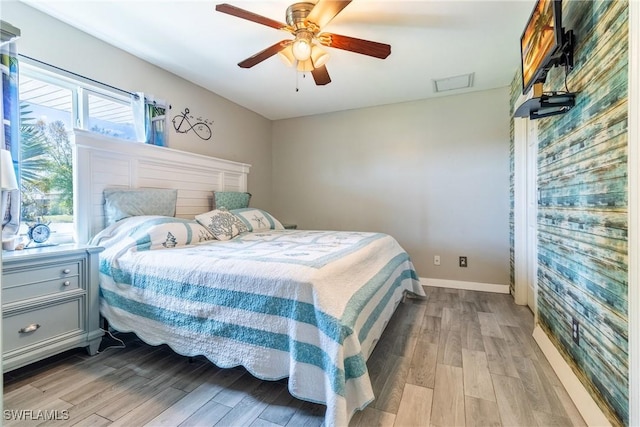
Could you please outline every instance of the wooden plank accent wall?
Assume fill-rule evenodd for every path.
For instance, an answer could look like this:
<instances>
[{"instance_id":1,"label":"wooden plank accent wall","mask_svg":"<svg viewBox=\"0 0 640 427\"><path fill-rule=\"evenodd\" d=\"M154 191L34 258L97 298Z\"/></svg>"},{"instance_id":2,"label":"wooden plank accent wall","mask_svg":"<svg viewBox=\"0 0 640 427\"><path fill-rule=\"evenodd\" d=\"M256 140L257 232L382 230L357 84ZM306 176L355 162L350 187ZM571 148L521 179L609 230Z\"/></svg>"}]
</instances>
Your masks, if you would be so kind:
<instances>
[{"instance_id":1,"label":"wooden plank accent wall","mask_svg":"<svg viewBox=\"0 0 640 427\"><path fill-rule=\"evenodd\" d=\"M566 114L539 120L538 175L539 200L538 225L538 321L614 425L629 425L629 364L628 341L627 172L628 0L618 1L563 1L563 26L576 32L575 67L565 82L571 92L577 92L576 107ZM565 91L564 70L555 67L549 74L544 87L545 91ZM581 324L579 345L572 340L572 323L574 318ZM512 102L518 94L520 82L517 75L512 86Z\"/></svg>"}]
</instances>

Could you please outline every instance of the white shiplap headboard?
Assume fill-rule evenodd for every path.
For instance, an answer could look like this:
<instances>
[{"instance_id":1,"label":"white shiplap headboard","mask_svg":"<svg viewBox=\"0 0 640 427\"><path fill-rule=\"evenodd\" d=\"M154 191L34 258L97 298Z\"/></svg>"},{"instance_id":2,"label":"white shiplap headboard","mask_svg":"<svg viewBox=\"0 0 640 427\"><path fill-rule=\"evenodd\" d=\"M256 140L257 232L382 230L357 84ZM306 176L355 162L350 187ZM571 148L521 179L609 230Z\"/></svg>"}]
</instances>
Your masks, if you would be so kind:
<instances>
[{"instance_id":1,"label":"white shiplap headboard","mask_svg":"<svg viewBox=\"0 0 640 427\"><path fill-rule=\"evenodd\" d=\"M103 207L104 203L103 190L111 187L130 188L165 188L178 190L176 209L176 216L191 219L196 215L211 210L213 191L247 191L247 178L251 165L152 145L123 141L76 129L74 135L76 161L74 210L77 214L78 242L87 242L91 237L104 228L104 220Z\"/></svg>"}]
</instances>

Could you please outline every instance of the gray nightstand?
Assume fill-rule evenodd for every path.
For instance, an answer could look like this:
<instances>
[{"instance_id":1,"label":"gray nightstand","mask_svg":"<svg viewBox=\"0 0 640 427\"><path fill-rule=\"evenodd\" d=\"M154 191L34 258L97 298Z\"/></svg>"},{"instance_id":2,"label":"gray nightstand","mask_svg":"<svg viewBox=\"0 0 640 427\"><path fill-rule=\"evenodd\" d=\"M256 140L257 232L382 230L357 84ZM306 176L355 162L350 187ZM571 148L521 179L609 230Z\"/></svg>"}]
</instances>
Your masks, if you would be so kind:
<instances>
[{"instance_id":1,"label":"gray nightstand","mask_svg":"<svg viewBox=\"0 0 640 427\"><path fill-rule=\"evenodd\" d=\"M6 372L75 347L86 347L89 354L93 355L97 352L103 333L99 326L98 255L104 248L82 245L61 245L27 250L2 252L2 341L3 371Z\"/></svg>"}]
</instances>

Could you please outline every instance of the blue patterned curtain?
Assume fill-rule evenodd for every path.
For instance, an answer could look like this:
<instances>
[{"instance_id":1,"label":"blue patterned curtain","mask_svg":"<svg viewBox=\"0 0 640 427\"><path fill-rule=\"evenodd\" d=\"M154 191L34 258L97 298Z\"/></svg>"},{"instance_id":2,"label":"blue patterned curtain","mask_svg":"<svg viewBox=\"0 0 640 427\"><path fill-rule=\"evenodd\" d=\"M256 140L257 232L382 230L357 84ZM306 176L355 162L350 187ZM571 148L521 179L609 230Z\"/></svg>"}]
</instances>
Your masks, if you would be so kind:
<instances>
[{"instance_id":1,"label":"blue patterned curtain","mask_svg":"<svg viewBox=\"0 0 640 427\"><path fill-rule=\"evenodd\" d=\"M13 159L16 174L19 178L20 140L18 81L18 59L16 42L11 41L0 44L0 65L2 77L2 98L1 113L3 120L2 139L0 143L0 148L4 148L10 151ZM2 206L6 206L2 213L2 234L3 238L18 235L20 223L20 189L2 192Z\"/></svg>"},{"instance_id":2,"label":"blue patterned curtain","mask_svg":"<svg viewBox=\"0 0 640 427\"><path fill-rule=\"evenodd\" d=\"M137 141L159 146L166 146L166 113L168 108L166 102L162 100L152 98L152 97L141 92L136 92L131 98Z\"/></svg>"},{"instance_id":3,"label":"blue patterned curtain","mask_svg":"<svg viewBox=\"0 0 640 427\"><path fill-rule=\"evenodd\" d=\"M148 124L149 129L147 143L159 146L167 146L166 135L166 129L167 107L165 102L160 100L146 100L146 121Z\"/></svg>"}]
</instances>

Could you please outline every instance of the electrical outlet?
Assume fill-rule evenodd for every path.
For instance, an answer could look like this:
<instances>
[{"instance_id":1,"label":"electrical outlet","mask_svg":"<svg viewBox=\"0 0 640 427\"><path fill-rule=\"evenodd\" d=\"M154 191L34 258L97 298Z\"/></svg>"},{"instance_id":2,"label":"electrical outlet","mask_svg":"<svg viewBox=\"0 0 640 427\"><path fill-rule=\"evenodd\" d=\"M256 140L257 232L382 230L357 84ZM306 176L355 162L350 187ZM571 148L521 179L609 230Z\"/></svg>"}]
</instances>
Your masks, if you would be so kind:
<instances>
[{"instance_id":1,"label":"electrical outlet","mask_svg":"<svg viewBox=\"0 0 640 427\"><path fill-rule=\"evenodd\" d=\"M439 255L435 255L434 258L434 265L438 265L437 266L441 265L440 255L439 257Z\"/></svg>"},{"instance_id":2,"label":"electrical outlet","mask_svg":"<svg viewBox=\"0 0 640 427\"><path fill-rule=\"evenodd\" d=\"M572 333L573 341L578 345L579 345L580 337L580 329L578 320L574 318L572 318Z\"/></svg>"},{"instance_id":3,"label":"electrical outlet","mask_svg":"<svg viewBox=\"0 0 640 427\"><path fill-rule=\"evenodd\" d=\"M460 256L459 259L459 267L467 267L467 257L465 256Z\"/></svg>"}]
</instances>

